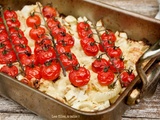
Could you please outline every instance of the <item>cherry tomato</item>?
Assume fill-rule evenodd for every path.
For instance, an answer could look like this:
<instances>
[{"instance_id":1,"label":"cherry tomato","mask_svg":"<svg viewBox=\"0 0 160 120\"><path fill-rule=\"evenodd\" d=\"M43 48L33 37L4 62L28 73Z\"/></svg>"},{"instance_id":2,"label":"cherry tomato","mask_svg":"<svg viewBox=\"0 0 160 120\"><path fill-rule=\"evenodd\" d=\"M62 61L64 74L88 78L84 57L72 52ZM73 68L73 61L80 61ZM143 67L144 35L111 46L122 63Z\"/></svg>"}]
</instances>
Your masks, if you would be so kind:
<instances>
[{"instance_id":1,"label":"cherry tomato","mask_svg":"<svg viewBox=\"0 0 160 120\"><path fill-rule=\"evenodd\" d=\"M36 44L43 45L50 45L51 47L52 43L52 41L49 37L48 39L48 36L44 35L42 36L38 39L36 40Z\"/></svg>"},{"instance_id":2,"label":"cherry tomato","mask_svg":"<svg viewBox=\"0 0 160 120\"><path fill-rule=\"evenodd\" d=\"M12 49L12 46L9 40L7 40L3 42L0 42L0 51Z\"/></svg>"},{"instance_id":3,"label":"cherry tomato","mask_svg":"<svg viewBox=\"0 0 160 120\"><path fill-rule=\"evenodd\" d=\"M41 66L41 74L43 79L48 80L56 80L59 76L61 71L61 67L59 63L56 61L50 61L46 63Z\"/></svg>"},{"instance_id":4,"label":"cherry tomato","mask_svg":"<svg viewBox=\"0 0 160 120\"><path fill-rule=\"evenodd\" d=\"M6 21L7 24L9 28L14 27L19 28L21 24L20 24L19 20L15 19L10 19Z\"/></svg>"},{"instance_id":5,"label":"cherry tomato","mask_svg":"<svg viewBox=\"0 0 160 120\"><path fill-rule=\"evenodd\" d=\"M55 18L51 18L47 19L46 23L47 21L47 26L51 29L55 27L60 25L60 22Z\"/></svg>"},{"instance_id":6,"label":"cherry tomato","mask_svg":"<svg viewBox=\"0 0 160 120\"><path fill-rule=\"evenodd\" d=\"M37 59L35 55L36 54L27 54L29 53L25 54L27 53L21 53L23 54L19 54L20 61L23 66L27 66L38 65Z\"/></svg>"},{"instance_id":7,"label":"cherry tomato","mask_svg":"<svg viewBox=\"0 0 160 120\"><path fill-rule=\"evenodd\" d=\"M107 48L107 55L111 57L112 58L118 58L122 57L122 52L120 48L115 46L113 47L111 47Z\"/></svg>"},{"instance_id":8,"label":"cherry tomato","mask_svg":"<svg viewBox=\"0 0 160 120\"><path fill-rule=\"evenodd\" d=\"M106 39L108 41L109 40L114 43L116 41L116 37L114 33L110 30L106 30L101 36L101 40L105 41Z\"/></svg>"},{"instance_id":9,"label":"cherry tomato","mask_svg":"<svg viewBox=\"0 0 160 120\"><path fill-rule=\"evenodd\" d=\"M93 33L90 26L87 22L81 22L77 24L77 30L78 34L81 39L87 37L92 37Z\"/></svg>"},{"instance_id":10,"label":"cherry tomato","mask_svg":"<svg viewBox=\"0 0 160 120\"><path fill-rule=\"evenodd\" d=\"M57 39L56 40L58 45L64 45L70 47L70 48L73 47L74 43L74 39L73 38L70 34L66 33L62 33L57 35Z\"/></svg>"},{"instance_id":11,"label":"cherry tomato","mask_svg":"<svg viewBox=\"0 0 160 120\"><path fill-rule=\"evenodd\" d=\"M36 54L38 63L40 64L44 64L44 63L53 59L56 59L56 54L54 49L52 48L44 47L43 50L37 52Z\"/></svg>"},{"instance_id":12,"label":"cherry tomato","mask_svg":"<svg viewBox=\"0 0 160 120\"><path fill-rule=\"evenodd\" d=\"M18 35L19 36L13 36L11 37L12 41L13 44L16 45L22 44L27 45L28 43L28 41L26 37L24 36L22 37Z\"/></svg>"},{"instance_id":13,"label":"cherry tomato","mask_svg":"<svg viewBox=\"0 0 160 120\"><path fill-rule=\"evenodd\" d=\"M25 77L30 80L33 78L35 78L39 80L40 78L41 80L40 67L39 66L33 65L31 66L26 66L25 69L25 74L26 76Z\"/></svg>"},{"instance_id":14,"label":"cherry tomato","mask_svg":"<svg viewBox=\"0 0 160 120\"><path fill-rule=\"evenodd\" d=\"M0 23L0 32L4 30L5 30L5 25L2 23Z\"/></svg>"},{"instance_id":15,"label":"cherry tomato","mask_svg":"<svg viewBox=\"0 0 160 120\"><path fill-rule=\"evenodd\" d=\"M105 52L109 47L111 47L115 46L115 43L109 40L102 40L100 44L99 42L99 48L101 52Z\"/></svg>"},{"instance_id":16,"label":"cherry tomato","mask_svg":"<svg viewBox=\"0 0 160 120\"><path fill-rule=\"evenodd\" d=\"M102 58L97 58L92 64L92 70L97 73L102 71L106 68L109 67L109 63L106 59Z\"/></svg>"},{"instance_id":17,"label":"cherry tomato","mask_svg":"<svg viewBox=\"0 0 160 120\"><path fill-rule=\"evenodd\" d=\"M77 86L75 87L80 87L86 85L87 85L90 80L90 74L89 70L88 70L84 67L79 67L75 69L74 69L69 72L69 79L72 85Z\"/></svg>"},{"instance_id":18,"label":"cherry tomato","mask_svg":"<svg viewBox=\"0 0 160 120\"><path fill-rule=\"evenodd\" d=\"M16 45L15 48L16 52L21 53L26 53L31 54L31 49L28 45L22 44L18 44L20 45Z\"/></svg>"},{"instance_id":19,"label":"cherry tomato","mask_svg":"<svg viewBox=\"0 0 160 120\"><path fill-rule=\"evenodd\" d=\"M119 58L115 58L111 59L109 63L110 63L110 70L114 72L115 73L122 72L124 69L124 63L123 59Z\"/></svg>"},{"instance_id":20,"label":"cherry tomato","mask_svg":"<svg viewBox=\"0 0 160 120\"><path fill-rule=\"evenodd\" d=\"M4 65L0 70L0 72L4 73L12 77L16 77L18 74L18 68L16 66L12 65Z\"/></svg>"},{"instance_id":21,"label":"cherry tomato","mask_svg":"<svg viewBox=\"0 0 160 120\"><path fill-rule=\"evenodd\" d=\"M99 72L97 76L98 82L102 85L108 86L109 85L114 81L114 73L111 71L103 71Z\"/></svg>"},{"instance_id":22,"label":"cherry tomato","mask_svg":"<svg viewBox=\"0 0 160 120\"><path fill-rule=\"evenodd\" d=\"M4 11L4 16L6 20L11 19L17 19L18 18L17 14L14 10L8 9Z\"/></svg>"},{"instance_id":23,"label":"cherry tomato","mask_svg":"<svg viewBox=\"0 0 160 120\"><path fill-rule=\"evenodd\" d=\"M52 45L52 41L48 39L45 39L40 42L35 44L34 52L35 54L40 51L42 51L46 49L46 50L53 47Z\"/></svg>"},{"instance_id":24,"label":"cherry tomato","mask_svg":"<svg viewBox=\"0 0 160 120\"><path fill-rule=\"evenodd\" d=\"M123 71L120 75L120 79L123 86L127 87L135 78L135 76L133 72L131 71Z\"/></svg>"},{"instance_id":25,"label":"cherry tomato","mask_svg":"<svg viewBox=\"0 0 160 120\"><path fill-rule=\"evenodd\" d=\"M61 45L56 45L57 52L60 54L66 53L70 53L71 51L69 46Z\"/></svg>"},{"instance_id":26,"label":"cherry tomato","mask_svg":"<svg viewBox=\"0 0 160 120\"><path fill-rule=\"evenodd\" d=\"M40 27L34 28L33 28L29 31L29 35L33 40L37 40L42 37L45 33L45 29L44 28L39 26Z\"/></svg>"},{"instance_id":27,"label":"cherry tomato","mask_svg":"<svg viewBox=\"0 0 160 120\"><path fill-rule=\"evenodd\" d=\"M4 51L0 51L0 64L12 63L17 61L16 55L13 50L2 50Z\"/></svg>"},{"instance_id":28,"label":"cherry tomato","mask_svg":"<svg viewBox=\"0 0 160 120\"><path fill-rule=\"evenodd\" d=\"M84 53L88 56L96 56L99 50L99 49L93 38L85 38L81 40L80 41L81 45L83 50L84 50Z\"/></svg>"},{"instance_id":29,"label":"cherry tomato","mask_svg":"<svg viewBox=\"0 0 160 120\"><path fill-rule=\"evenodd\" d=\"M33 13L26 19L26 23L28 27L32 27L33 28L39 26L40 26L41 22L41 20L39 16L34 13Z\"/></svg>"},{"instance_id":30,"label":"cherry tomato","mask_svg":"<svg viewBox=\"0 0 160 120\"><path fill-rule=\"evenodd\" d=\"M57 35L62 34L66 34L66 29L64 27L57 25L59 26L56 26L51 29L51 33L54 37L55 38L57 39Z\"/></svg>"},{"instance_id":31,"label":"cherry tomato","mask_svg":"<svg viewBox=\"0 0 160 120\"><path fill-rule=\"evenodd\" d=\"M24 37L24 32L20 29L16 27L11 27L13 28L9 28L9 31L11 35L11 37L19 36L20 37Z\"/></svg>"},{"instance_id":32,"label":"cherry tomato","mask_svg":"<svg viewBox=\"0 0 160 120\"><path fill-rule=\"evenodd\" d=\"M4 31L1 31L0 36L0 41L3 41L1 42L8 40L9 38L7 33L6 30L2 30Z\"/></svg>"},{"instance_id":33,"label":"cherry tomato","mask_svg":"<svg viewBox=\"0 0 160 120\"><path fill-rule=\"evenodd\" d=\"M62 63L66 69L67 70L72 70L74 66L77 66L78 65L78 61L76 57L73 53L65 53L60 55L60 59Z\"/></svg>"},{"instance_id":34,"label":"cherry tomato","mask_svg":"<svg viewBox=\"0 0 160 120\"><path fill-rule=\"evenodd\" d=\"M56 17L57 13L56 9L48 5L47 5L43 7L42 12L44 16L44 17L49 18L51 18Z\"/></svg>"}]
</instances>

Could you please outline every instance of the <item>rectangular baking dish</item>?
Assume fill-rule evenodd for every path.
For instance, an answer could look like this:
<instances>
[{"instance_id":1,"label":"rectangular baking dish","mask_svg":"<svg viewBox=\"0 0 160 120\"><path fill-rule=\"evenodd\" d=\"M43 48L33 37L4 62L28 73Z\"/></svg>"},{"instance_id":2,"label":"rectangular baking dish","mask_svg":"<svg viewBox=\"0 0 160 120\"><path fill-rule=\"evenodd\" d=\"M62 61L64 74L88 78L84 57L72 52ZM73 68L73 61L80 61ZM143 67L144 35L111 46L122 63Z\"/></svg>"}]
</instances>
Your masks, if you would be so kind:
<instances>
[{"instance_id":1,"label":"rectangular baking dish","mask_svg":"<svg viewBox=\"0 0 160 120\"><path fill-rule=\"evenodd\" d=\"M16 80L10 77L0 73L0 95L11 99L15 101L20 104L34 113L43 117L47 119L63 118L68 119L72 119L70 118L81 120L115 120L120 119L125 110L129 108L129 105L126 104L126 100L130 92L138 86L141 82L140 77L143 79L141 83L145 83L144 76L146 75L141 75L134 80L121 95L116 102L109 107L103 110L94 112L86 112L80 111L70 107L51 97ZM126 32L131 39L138 40L142 40L146 42L153 47L148 51L153 51L158 49L156 44L160 38L160 21L144 16L134 13L117 8L112 6L89 0L38 0L39 1L44 5L48 3L52 2L54 7L56 7L60 13L67 15L72 15L76 17L85 16L95 24L99 20L101 19L106 27L114 31L122 31ZM10 7L16 10L21 9L25 5L36 4L37 0L4 0L6 1L0 1L0 3L4 8ZM154 53L148 57L143 56L137 65L137 67L141 67L141 63L146 59L150 59L150 61L145 67L146 70L149 69L159 54L159 50L156 56ZM143 69L139 69L139 74L143 73ZM159 76L159 67L158 69L156 75ZM155 77L152 83L159 78ZM154 84L153 88L155 88L156 84ZM142 87L138 87L141 89ZM142 84L145 85L147 84ZM145 93L148 94L150 93Z\"/></svg>"}]
</instances>

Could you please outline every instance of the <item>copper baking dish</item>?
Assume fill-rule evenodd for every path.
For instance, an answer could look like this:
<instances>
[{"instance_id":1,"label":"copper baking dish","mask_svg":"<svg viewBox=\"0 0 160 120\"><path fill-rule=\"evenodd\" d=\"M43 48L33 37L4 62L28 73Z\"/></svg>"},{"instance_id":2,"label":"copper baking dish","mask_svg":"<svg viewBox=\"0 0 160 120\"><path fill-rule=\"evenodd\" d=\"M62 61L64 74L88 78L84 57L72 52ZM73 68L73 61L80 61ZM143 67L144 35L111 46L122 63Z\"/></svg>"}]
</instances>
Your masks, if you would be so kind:
<instances>
[{"instance_id":1,"label":"copper baking dish","mask_svg":"<svg viewBox=\"0 0 160 120\"><path fill-rule=\"evenodd\" d=\"M136 78L127 88L121 95L116 102L109 107L103 110L94 112L85 112L74 109L47 95L20 82L1 73L0 74L0 95L12 99L34 113L48 119L57 119L55 118L64 119L62 118L68 119L89 120L105 120L109 119L114 120L120 119L125 110L129 108L129 104L134 104L137 99L144 97L151 94L152 95L156 87L160 72L160 66L158 63L160 52L160 41L158 41L160 38L160 21L137 14L104 4L95 1L83 0L38 0L40 2L44 5L52 1L54 7L58 8L58 11L66 15L70 14L76 17L81 16L85 16L89 19L95 24L99 19L102 19L105 26L109 29L116 31L123 31L127 33L130 38L137 40L142 40L146 42L151 46L149 50L141 57L137 63L137 70L139 74ZM0 4L5 8L10 7L16 10L21 9L25 5L32 4L36 4L37 0L5 0L6 1L0 1ZM132 94L135 90L140 91L136 98L133 97ZM148 64L143 68L141 66L145 60L149 60Z\"/></svg>"}]
</instances>

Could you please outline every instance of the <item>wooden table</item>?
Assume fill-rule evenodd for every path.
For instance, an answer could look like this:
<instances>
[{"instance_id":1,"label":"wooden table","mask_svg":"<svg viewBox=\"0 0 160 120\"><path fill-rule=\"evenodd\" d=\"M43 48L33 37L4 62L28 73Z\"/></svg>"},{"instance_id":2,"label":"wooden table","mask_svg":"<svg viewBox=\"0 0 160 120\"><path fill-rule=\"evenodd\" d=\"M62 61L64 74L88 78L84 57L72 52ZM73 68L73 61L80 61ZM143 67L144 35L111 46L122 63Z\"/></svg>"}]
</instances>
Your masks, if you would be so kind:
<instances>
[{"instance_id":1,"label":"wooden table","mask_svg":"<svg viewBox=\"0 0 160 120\"><path fill-rule=\"evenodd\" d=\"M123 120L129 120L127 119L134 120L143 120L160 119L160 83L159 83L156 91L153 97L151 98L142 100L139 104L132 106L131 105L131 109L125 112L126 113L122 116L123 118ZM155 0L96 0L99 1L113 5L121 8L126 9L131 11L136 12L140 14L146 15L150 17L155 17L158 11L158 2ZM0 120L42 120L42 118L34 114L23 107L16 103L11 100L9 100L0 96Z\"/></svg>"}]
</instances>

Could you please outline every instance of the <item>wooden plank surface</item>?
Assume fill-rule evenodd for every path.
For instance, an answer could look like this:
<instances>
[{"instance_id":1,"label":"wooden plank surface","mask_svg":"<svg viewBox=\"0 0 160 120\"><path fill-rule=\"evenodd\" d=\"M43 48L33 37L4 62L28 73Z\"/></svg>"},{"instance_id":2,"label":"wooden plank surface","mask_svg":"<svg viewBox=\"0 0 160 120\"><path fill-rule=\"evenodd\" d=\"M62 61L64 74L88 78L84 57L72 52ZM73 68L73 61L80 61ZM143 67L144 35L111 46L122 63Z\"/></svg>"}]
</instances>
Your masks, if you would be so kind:
<instances>
[{"instance_id":1,"label":"wooden plank surface","mask_svg":"<svg viewBox=\"0 0 160 120\"><path fill-rule=\"evenodd\" d=\"M155 93L153 97L151 98L146 99L142 100L139 104L132 106L131 105L131 109L125 112L126 113L122 116L123 118L123 120L129 120L127 119L134 120L143 120L160 119L160 82ZM152 17L155 17L158 11L158 4L157 0L96 0L98 1L112 5L120 8L129 10L134 12ZM42 120L44 119L34 114L28 110L11 100L9 100L0 96L0 120Z\"/></svg>"}]
</instances>

